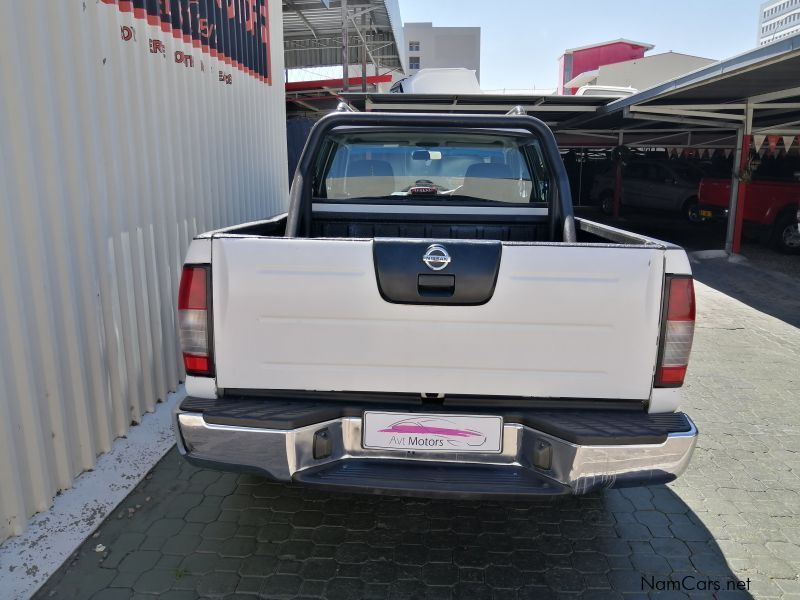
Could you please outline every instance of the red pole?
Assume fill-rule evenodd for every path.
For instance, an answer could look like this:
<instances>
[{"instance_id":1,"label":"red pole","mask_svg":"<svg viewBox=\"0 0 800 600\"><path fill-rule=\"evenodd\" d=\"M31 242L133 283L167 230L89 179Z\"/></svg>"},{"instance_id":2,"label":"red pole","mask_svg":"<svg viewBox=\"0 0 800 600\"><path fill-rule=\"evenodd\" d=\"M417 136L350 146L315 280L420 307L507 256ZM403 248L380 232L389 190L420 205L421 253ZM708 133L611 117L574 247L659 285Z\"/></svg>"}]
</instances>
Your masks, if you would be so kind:
<instances>
[{"instance_id":1,"label":"red pole","mask_svg":"<svg viewBox=\"0 0 800 600\"><path fill-rule=\"evenodd\" d=\"M738 197L737 201L732 246L732 253L737 255L740 251L743 220L747 191L749 184L740 180L738 186ZM747 169L750 159L750 155L751 135L744 135L742 138L742 144L739 168L740 176Z\"/></svg>"},{"instance_id":2,"label":"red pole","mask_svg":"<svg viewBox=\"0 0 800 600\"><path fill-rule=\"evenodd\" d=\"M615 218L619 217L621 200L622 182L622 166L623 164L621 159L616 161L615 178L615 182L613 202L613 217Z\"/></svg>"}]
</instances>

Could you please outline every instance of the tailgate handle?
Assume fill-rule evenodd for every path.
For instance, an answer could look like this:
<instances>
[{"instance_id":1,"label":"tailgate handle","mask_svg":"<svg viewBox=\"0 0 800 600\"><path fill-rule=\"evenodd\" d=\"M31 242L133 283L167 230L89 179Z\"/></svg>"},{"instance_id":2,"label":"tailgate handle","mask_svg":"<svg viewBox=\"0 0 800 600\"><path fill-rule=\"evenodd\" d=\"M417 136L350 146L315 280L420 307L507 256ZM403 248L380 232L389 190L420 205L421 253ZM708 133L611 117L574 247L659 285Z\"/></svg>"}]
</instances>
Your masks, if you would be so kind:
<instances>
[{"instance_id":1,"label":"tailgate handle","mask_svg":"<svg viewBox=\"0 0 800 600\"><path fill-rule=\"evenodd\" d=\"M418 277L418 292L420 296L434 296L445 297L452 296L455 291L455 275L448 275L420 274Z\"/></svg>"}]
</instances>

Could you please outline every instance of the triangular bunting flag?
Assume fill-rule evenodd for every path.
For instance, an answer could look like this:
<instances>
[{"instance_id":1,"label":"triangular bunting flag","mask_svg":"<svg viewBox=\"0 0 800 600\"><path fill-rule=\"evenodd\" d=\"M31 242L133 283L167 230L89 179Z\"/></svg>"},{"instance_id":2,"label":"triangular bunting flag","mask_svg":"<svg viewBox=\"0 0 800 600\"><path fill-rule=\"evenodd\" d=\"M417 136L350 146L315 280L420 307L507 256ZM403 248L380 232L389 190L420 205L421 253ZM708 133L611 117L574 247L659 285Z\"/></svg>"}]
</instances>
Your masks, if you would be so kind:
<instances>
[{"instance_id":1,"label":"triangular bunting flag","mask_svg":"<svg viewBox=\"0 0 800 600\"><path fill-rule=\"evenodd\" d=\"M794 142L795 136L783 136L783 141L785 149L788 152Z\"/></svg>"},{"instance_id":2,"label":"triangular bunting flag","mask_svg":"<svg viewBox=\"0 0 800 600\"><path fill-rule=\"evenodd\" d=\"M763 134L754 134L753 137L753 148L757 150L759 150L763 144L767 136Z\"/></svg>"},{"instance_id":3,"label":"triangular bunting flag","mask_svg":"<svg viewBox=\"0 0 800 600\"><path fill-rule=\"evenodd\" d=\"M726 159L729 158L732 152L732 149L730 148L726 148L723 150L724 156Z\"/></svg>"},{"instance_id":4,"label":"triangular bunting flag","mask_svg":"<svg viewBox=\"0 0 800 600\"><path fill-rule=\"evenodd\" d=\"M777 144L780 138L779 136L775 135L769 135L767 139L768 145L769 150L771 154L774 154L777 148Z\"/></svg>"}]
</instances>

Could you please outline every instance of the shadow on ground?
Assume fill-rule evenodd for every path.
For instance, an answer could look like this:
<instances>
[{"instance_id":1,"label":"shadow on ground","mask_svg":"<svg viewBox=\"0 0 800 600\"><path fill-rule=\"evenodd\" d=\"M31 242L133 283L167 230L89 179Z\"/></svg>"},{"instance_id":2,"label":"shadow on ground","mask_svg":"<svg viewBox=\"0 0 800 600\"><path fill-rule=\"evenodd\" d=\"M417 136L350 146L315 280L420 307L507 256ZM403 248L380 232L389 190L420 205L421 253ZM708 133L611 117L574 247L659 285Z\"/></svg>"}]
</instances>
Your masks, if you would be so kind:
<instances>
[{"instance_id":1,"label":"shadow on ground","mask_svg":"<svg viewBox=\"0 0 800 600\"><path fill-rule=\"evenodd\" d=\"M707 598L750 598L749 592L724 592L747 584L736 579L707 529L679 497L666 486L608 491L602 494L533 503L460 502L333 494L269 482L252 476L228 474L199 469L184 462L173 449L139 487L40 591L38 598L254 598L490 598L620 598L624 595L670 597L700 594Z\"/></svg>"},{"instance_id":2,"label":"shadow on ground","mask_svg":"<svg viewBox=\"0 0 800 600\"><path fill-rule=\"evenodd\" d=\"M771 247L753 240L743 243L742 254L746 260L732 263L728 258L693 259L692 270L697 280L759 311L770 315L796 327L800 327L800 255L782 255ZM591 206L576 209L577 214L588 219L607 223L613 226L677 244L692 252L702 250L721 250L724 246L726 225L722 223L693 224L669 214L626 212L618 219L610 218Z\"/></svg>"},{"instance_id":3,"label":"shadow on ground","mask_svg":"<svg viewBox=\"0 0 800 600\"><path fill-rule=\"evenodd\" d=\"M781 320L795 327L800 327L800 278L773 270L769 264L752 265L748 263L731 263L727 258L702 260L692 265L694 275L697 280L759 311ZM800 256L781 257L777 256L775 260L795 260L800 264Z\"/></svg>"}]
</instances>

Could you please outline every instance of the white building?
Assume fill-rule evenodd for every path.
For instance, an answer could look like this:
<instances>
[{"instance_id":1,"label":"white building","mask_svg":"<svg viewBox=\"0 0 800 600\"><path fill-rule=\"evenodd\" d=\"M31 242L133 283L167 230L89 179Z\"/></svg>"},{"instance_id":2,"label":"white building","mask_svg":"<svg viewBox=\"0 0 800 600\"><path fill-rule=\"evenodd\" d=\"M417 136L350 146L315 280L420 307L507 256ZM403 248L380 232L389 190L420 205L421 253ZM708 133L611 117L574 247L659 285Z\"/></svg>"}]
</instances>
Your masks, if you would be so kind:
<instances>
[{"instance_id":1,"label":"white building","mask_svg":"<svg viewBox=\"0 0 800 600\"><path fill-rule=\"evenodd\" d=\"M635 59L601 66L597 69L586 71L564 84L566 88L578 88L585 85L594 86L604 86L629 87L638 90L643 90L711 64L714 60L706 58L673 52L664 52Z\"/></svg>"},{"instance_id":2,"label":"white building","mask_svg":"<svg viewBox=\"0 0 800 600\"><path fill-rule=\"evenodd\" d=\"M800 33L800 0L769 0L761 4L758 37L759 45L764 45L783 38Z\"/></svg>"},{"instance_id":3,"label":"white building","mask_svg":"<svg viewBox=\"0 0 800 600\"><path fill-rule=\"evenodd\" d=\"M429 22L419 22L417 23L405 23L403 28L405 43L406 64L408 68L408 75L413 75L421 69L434 68L447 68L460 67L474 70L480 82L480 27L435 27Z\"/></svg>"}]
</instances>

